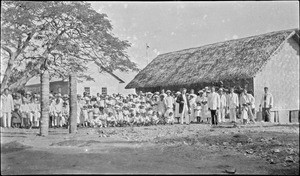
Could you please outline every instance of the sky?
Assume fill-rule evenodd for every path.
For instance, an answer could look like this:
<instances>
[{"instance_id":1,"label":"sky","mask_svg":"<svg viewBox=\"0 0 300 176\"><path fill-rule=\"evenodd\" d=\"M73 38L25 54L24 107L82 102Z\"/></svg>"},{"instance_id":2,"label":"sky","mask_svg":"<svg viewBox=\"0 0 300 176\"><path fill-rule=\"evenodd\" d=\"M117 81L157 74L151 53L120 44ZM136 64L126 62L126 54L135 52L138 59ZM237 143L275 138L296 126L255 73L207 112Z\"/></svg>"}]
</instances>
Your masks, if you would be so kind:
<instances>
[{"instance_id":1,"label":"sky","mask_svg":"<svg viewBox=\"0 0 300 176\"><path fill-rule=\"evenodd\" d=\"M92 6L97 12L107 14L108 18L113 26L113 34L123 40L128 40L132 45L127 51L131 60L137 63L141 70L146 66L148 61L151 62L157 55L174 51L201 46L218 42L246 37L276 31L295 28L299 28L299 2L295 1L267 2L236 2L232 1L224 2L192 2L136 2L125 1L113 2L111 1L103 2L92 1ZM146 51L146 44L150 47Z\"/></svg>"}]
</instances>

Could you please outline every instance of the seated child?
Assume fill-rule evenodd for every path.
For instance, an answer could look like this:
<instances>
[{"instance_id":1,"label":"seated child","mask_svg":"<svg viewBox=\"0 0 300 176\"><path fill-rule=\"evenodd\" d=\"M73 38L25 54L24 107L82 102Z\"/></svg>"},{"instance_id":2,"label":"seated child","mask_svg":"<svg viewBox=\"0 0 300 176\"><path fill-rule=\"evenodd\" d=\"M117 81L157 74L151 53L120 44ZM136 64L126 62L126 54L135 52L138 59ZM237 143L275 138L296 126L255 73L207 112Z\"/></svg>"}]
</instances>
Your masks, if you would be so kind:
<instances>
[{"instance_id":1,"label":"seated child","mask_svg":"<svg viewBox=\"0 0 300 176\"><path fill-rule=\"evenodd\" d=\"M174 123L174 116L173 111L167 111L168 113L165 120L166 123L169 124L173 125Z\"/></svg>"},{"instance_id":2,"label":"seated child","mask_svg":"<svg viewBox=\"0 0 300 176\"><path fill-rule=\"evenodd\" d=\"M127 107L128 106L123 106L123 112L122 110L124 122L125 124L129 124L129 115L130 113Z\"/></svg>"},{"instance_id":3,"label":"seated child","mask_svg":"<svg viewBox=\"0 0 300 176\"><path fill-rule=\"evenodd\" d=\"M153 110L152 119L151 120L153 125L157 125L159 123L158 112L154 111Z\"/></svg>"},{"instance_id":4,"label":"seated child","mask_svg":"<svg viewBox=\"0 0 300 176\"><path fill-rule=\"evenodd\" d=\"M115 127L117 123L116 124L116 120L113 114L113 112L109 112L108 114L107 121L107 126L111 126Z\"/></svg>"},{"instance_id":5,"label":"seated child","mask_svg":"<svg viewBox=\"0 0 300 176\"><path fill-rule=\"evenodd\" d=\"M20 110L20 104L15 104L14 107L14 111L12 111L11 116L12 121L12 125L13 129L15 127L19 128L21 127L22 119L22 114Z\"/></svg>"},{"instance_id":6,"label":"seated child","mask_svg":"<svg viewBox=\"0 0 300 176\"><path fill-rule=\"evenodd\" d=\"M124 122L123 114L120 108L118 108L117 111L117 122L118 126L123 126Z\"/></svg>"},{"instance_id":7,"label":"seated child","mask_svg":"<svg viewBox=\"0 0 300 176\"><path fill-rule=\"evenodd\" d=\"M130 113L128 118L128 122L130 126L133 126L135 123L135 114L133 109L130 109Z\"/></svg>"},{"instance_id":8,"label":"seated child","mask_svg":"<svg viewBox=\"0 0 300 176\"><path fill-rule=\"evenodd\" d=\"M134 121L137 126L141 126L143 123L143 119L139 111L137 111L135 116Z\"/></svg>"}]
</instances>

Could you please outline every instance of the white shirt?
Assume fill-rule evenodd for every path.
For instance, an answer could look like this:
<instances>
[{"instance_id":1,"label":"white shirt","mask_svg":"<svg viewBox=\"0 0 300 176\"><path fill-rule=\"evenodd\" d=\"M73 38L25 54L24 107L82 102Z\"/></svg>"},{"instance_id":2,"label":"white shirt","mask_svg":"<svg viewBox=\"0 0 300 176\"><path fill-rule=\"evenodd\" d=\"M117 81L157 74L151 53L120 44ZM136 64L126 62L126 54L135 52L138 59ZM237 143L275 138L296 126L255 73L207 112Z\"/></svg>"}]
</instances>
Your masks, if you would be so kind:
<instances>
[{"instance_id":1,"label":"white shirt","mask_svg":"<svg viewBox=\"0 0 300 176\"><path fill-rule=\"evenodd\" d=\"M220 108L226 108L227 104L227 99L225 94L222 94L220 97Z\"/></svg>"},{"instance_id":2,"label":"white shirt","mask_svg":"<svg viewBox=\"0 0 300 176\"><path fill-rule=\"evenodd\" d=\"M269 108L271 105L273 108L273 100L274 102L273 97L271 93L266 93L268 94L263 94L261 101L261 104L262 108ZM265 101L265 97L266 95L266 99Z\"/></svg>"},{"instance_id":3,"label":"white shirt","mask_svg":"<svg viewBox=\"0 0 300 176\"><path fill-rule=\"evenodd\" d=\"M237 108L235 107L239 106L239 102L238 95L235 93L230 93L228 96L228 101L227 106L230 108Z\"/></svg>"},{"instance_id":4,"label":"white shirt","mask_svg":"<svg viewBox=\"0 0 300 176\"><path fill-rule=\"evenodd\" d=\"M255 108L255 98L250 94L248 94L248 97L251 103L251 107L252 109Z\"/></svg>"},{"instance_id":5,"label":"white shirt","mask_svg":"<svg viewBox=\"0 0 300 176\"><path fill-rule=\"evenodd\" d=\"M165 102L166 108L171 108L172 110L174 102L174 98L171 96L167 96L167 98L166 96L164 100Z\"/></svg>"},{"instance_id":6,"label":"white shirt","mask_svg":"<svg viewBox=\"0 0 300 176\"><path fill-rule=\"evenodd\" d=\"M12 97L9 93L8 95L2 94L1 97L1 104L2 102L1 111L4 113L9 113L14 110L14 102Z\"/></svg>"},{"instance_id":7,"label":"white shirt","mask_svg":"<svg viewBox=\"0 0 300 176\"><path fill-rule=\"evenodd\" d=\"M214 92L212 93L208 96L208 107L212 110L217 110L217 108L220 108L220 97L218 93Z\"/></svg>"}]
</instances>

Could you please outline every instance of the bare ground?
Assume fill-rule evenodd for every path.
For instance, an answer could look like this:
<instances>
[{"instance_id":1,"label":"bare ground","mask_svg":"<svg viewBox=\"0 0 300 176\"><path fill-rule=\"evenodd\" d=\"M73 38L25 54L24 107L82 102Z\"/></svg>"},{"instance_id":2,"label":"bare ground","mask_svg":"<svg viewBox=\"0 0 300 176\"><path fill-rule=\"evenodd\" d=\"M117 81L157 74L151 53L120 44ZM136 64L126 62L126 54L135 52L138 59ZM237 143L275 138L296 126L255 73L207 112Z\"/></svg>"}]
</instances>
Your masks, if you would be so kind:
<instances>
[{"instance_id":1,"label":"bare ground","mask_svg":"<svg viewBox=\"0 0 300 176\"><path fill-rule=\"evenodd\" d=\"M68 129L50 129L48 137L39 137L39 129L1 129L1 175L22 174L65 174L88 173L157 173L166 174L170 173L177 174L227 174L225 171L236 170L236 174L248 174L299 175L299 124L284 125L265 123L258 123L253 125L234 127L225 124L218 127L211 127L206 124L176 125L168 126L161 125L157 126L135 127L120 127L100 129L94 128L79 128L77 134L68 134Z\"/></svg>"}]
</instances>

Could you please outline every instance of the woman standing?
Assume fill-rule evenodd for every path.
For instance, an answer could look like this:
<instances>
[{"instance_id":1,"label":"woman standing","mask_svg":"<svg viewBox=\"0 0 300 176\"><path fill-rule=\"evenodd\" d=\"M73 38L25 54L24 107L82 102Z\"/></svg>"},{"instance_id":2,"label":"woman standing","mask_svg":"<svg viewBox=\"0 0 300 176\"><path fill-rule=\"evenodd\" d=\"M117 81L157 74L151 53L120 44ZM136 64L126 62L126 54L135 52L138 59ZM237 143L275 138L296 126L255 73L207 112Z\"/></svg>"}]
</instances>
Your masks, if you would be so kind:
<instances>
[{"instance_id":1,"label":"woman standing","mask_svg":"<svg viewBox=\"0 0 300 176\"><path fill-rule=\"evenodd\" d=\"M176 120L177 118L178 123L180 123L179 121L181 114L180 116L179 109L179 103L177 101L178 96L181 94L179 91L175 93L175 115L174 113Z\"/></svg>"}]
</instances>

